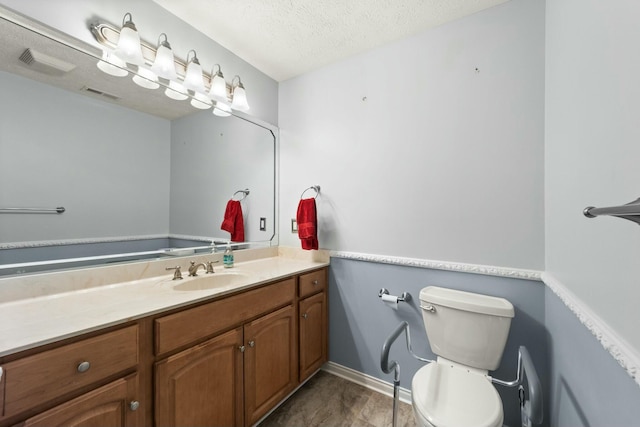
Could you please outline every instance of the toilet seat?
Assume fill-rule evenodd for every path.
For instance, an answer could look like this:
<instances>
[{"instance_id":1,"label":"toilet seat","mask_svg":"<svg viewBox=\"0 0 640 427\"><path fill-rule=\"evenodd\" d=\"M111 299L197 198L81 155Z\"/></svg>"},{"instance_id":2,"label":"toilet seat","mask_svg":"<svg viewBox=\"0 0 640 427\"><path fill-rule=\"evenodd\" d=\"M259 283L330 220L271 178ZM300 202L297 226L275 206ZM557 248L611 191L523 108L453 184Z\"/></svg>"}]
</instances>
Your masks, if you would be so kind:
<instances>
[{"instance_id":1,"label":"toilet seat","mask_svg":"<svg viewBox=\"0 0 640 427\"><path fill-rule=\"evenodd\" d=\"M501 427L503 420L503 411L502 402L497 391L484 375L460 367L434 361L418 370L412 379L412 400L414 412L419 423L424 426L443 427Z\"/></svg>"}]
</instances>

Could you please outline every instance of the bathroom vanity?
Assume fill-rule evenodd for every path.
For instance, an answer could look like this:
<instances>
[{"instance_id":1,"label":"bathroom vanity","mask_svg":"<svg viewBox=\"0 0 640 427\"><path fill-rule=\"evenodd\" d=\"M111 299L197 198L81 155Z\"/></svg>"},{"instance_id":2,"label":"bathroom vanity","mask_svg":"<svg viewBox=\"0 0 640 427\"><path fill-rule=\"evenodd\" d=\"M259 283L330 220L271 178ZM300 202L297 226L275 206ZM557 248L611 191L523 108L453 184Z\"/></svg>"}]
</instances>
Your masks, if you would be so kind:
<instances>
[{"instance_id":1,"label":"bathroom vanity","mask_svg":"<svg viewBox=\"0 0 640 427\"><path fill-rule=\"evenodd\" d=\"M31 342L16 336L11 350L11 337L0 340L0 426L72 426L76 425L127 426L221 425L248 426L257 422L321 367L327 358L327 263L284 259L277 257L237 264L234 275L220 268L213 274L173 281L170 274L133 281L0 304L0 322L20 321L21 312L29 312L32 325L24 324L25 335L32 335ZM103 302L111 312L117 307L119 315L102 316L102 327L88 318L84 328L77 325L78 333L64 332L53 324L65 318L71 326L93 311L101 312ZM49 317L54 331L36 337L38 329L46 329L47 318L33 319L39 305L44 317ZM212 283L217 280L216 286L191 285L192 291L179 291L177 285ZM87 306L80 308L81 299Z\"/></svg>"}]
</instances>

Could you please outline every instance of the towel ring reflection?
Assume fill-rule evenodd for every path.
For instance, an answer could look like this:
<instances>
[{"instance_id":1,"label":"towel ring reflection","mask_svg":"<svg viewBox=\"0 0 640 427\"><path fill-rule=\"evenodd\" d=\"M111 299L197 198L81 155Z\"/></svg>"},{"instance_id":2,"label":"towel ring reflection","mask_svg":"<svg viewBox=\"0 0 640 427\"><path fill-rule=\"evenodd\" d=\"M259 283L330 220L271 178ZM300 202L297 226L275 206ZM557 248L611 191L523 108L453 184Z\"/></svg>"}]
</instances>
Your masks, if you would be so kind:
<instances>
[{"instance_id":1,"label":"towel ring reflection","mask_svg":"<svg viewBox=\"0 0 640 427\"><path fill-rule=\"evenodd\" d=\"M233 198L239 193L243 193L243 196L236 201L241 201L245 199L250 193L250 191L248 188L244 190L239 190L234 193L232 197L232 199L236 200L236 199Z\"/></svg>"},{"instance_id":2,"label":"towel ring reflection","mask_svg":"<svg viewBox=\"0 0 640 427\"><path fill-rule=\"evenodd\" d=\"M304 190L301 195L300 197L302 200L304 195L307 191L312 190L314 190L316 193L314 197L314 200L319 195L320 191L320 186L318 185L313 185Z\"/></svg>"}]
</instances>

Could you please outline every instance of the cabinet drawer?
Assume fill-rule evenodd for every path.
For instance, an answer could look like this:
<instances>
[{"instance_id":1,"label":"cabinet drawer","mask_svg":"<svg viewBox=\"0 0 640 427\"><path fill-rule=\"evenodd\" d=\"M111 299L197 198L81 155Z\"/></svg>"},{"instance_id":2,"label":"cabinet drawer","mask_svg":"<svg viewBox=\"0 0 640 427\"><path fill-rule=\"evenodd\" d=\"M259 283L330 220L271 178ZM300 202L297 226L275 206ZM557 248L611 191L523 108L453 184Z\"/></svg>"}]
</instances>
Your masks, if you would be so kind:
<instances>
[{"instance_id":1,"label":"cabinet drawer","mask_svg":"<svg viewBox=\"0 0 640 427\"><path fill-rule=\"evenodd\" d=\"M176 349L242 323L247 320L290 303L295 298L295 279L291 278L274 284L245 292L197 307L159 318L155 320L155 351L157 355Z\"/></svg>"},{"instance_id":2,"label":"cabinet drawer","mask_svg":"<svg viewBox=\"0 0 640 427\"><path fill-rule=\"evenodd\" d=\"M5 415L9 416L46 402L70 392L136 366L138 362L138 326L129 327L80 341L10 362L4 365L5 375Z\"/></svg>"},{"instance_id":3,"label":"cabinet drawer","mask_svg":"<svg viewBox=\"0 0 640 427\"><path fill-rule=\"evenodd\" d=\"M141 425L137 420L138 414L143 413L141 409L136 413L137 408L130 405L140 402L135 401L138 395L136 373L120 379L84 394L74 399L28 419L23 423L21 427L78 427L85 426L118 427Z\"/></svg>"},{"instance_id":4,"label":"cabinet drawer","mask_svg":"<svg viewBox=\"0 0 640 427\"><path fill-rule=\"evenodd\" d=\"M323 269L315 271L299 276L299 297L303 298L309 295L322 291L326 290L326 269Z\"/></svg>"}]
</instances>

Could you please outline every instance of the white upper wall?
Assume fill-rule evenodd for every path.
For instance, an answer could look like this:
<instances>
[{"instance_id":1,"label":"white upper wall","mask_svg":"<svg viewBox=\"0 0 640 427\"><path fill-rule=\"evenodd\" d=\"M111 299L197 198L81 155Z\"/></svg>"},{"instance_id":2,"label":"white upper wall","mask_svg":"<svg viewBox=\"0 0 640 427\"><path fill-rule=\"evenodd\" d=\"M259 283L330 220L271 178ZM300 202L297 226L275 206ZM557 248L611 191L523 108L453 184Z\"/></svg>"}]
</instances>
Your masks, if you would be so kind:
<instances>
[{"instance_id":1,"label":"white upper wall","mask_svg":"<svg viewBox=\"0 0 640 427\"><path fill-rule=\"evenodd\" d=\"M297 235L290 233L290 219L294 218L301 192L310 185L319 184L323 192L318 199L320 246L328 249L541 270L544 266L544 182L543 178L544 86L544 1L515 0L418 35L365 53L280 84L279 115L281 132L280 245L300 246Z\"/></svg>"},{"instance_id":2,"label":"white upper wall","mask_svg":"<svg viewBox=\"0 0 640 427\"><path fill-rule=\"evenodd\" d=\"M640 157L640 83L640 26L638 22L640 3L633 1L610 1L555 0L547 2L546 27L546 248L546 269L587 304L640 353L639 313L640 289L638 282L638 261L640 257L640 228L628 220L611 217L585 218L581 211L588 206L613 206L628 203L640 196L640 169L637 162Z\"/></svg>"},{"instance_id":3,"label":"white upper wall","mask_svg":"<svg viewBox=\"0 0 640 427\"><path fill-rule=\"evenodd\" d=\"M183 21L177 18L151 0L108 0L68 0L62 1L40 0L0 0L0 4L19 12L85 42L100 47L88 28L91 22L106 22L116 25L121 25L124 14L130 11L141 38L154 46L162 32L166 33L175 55L184 60L189 50L195 49L205 72L210 72L214 64L220 64L228 84L235 75L240 75L247 92L247 96L251 107L250 114L269 123L277 124L278 86L277 82L244 61ZM166 102L177 102L168 98Z\"/></svg>"}]
</instances>

